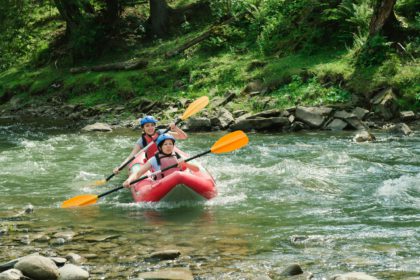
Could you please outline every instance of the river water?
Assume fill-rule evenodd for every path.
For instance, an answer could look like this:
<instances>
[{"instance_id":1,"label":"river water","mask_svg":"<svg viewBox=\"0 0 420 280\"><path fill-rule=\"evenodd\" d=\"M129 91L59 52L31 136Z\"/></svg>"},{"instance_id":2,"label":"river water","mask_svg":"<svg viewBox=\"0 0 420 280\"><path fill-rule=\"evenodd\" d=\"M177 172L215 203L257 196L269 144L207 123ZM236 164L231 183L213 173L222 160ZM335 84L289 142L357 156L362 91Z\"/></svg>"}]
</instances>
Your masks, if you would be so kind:
<instances>
[{"instance_id":1,"label":"river water","mask_svg":"<svg viewBox=\"0 0 420 280\"><path fill-rule=\"evenodd\" d=\"M82 133L63 122L3 117L0 121L0 263L35 252L50 256L76 253L86 258L83 267L91 273L92 279L133 279L141 272L168 267L185 267L192 271L196 279L261 279L266 275L272 276L292 263L299 263L304 271L313 272L316 279L324 279L338 273L361 271L381 279L420 279L420 135L398 138L375 130L378 142L358 144L351 141L355 132L307 132L288 134L248 134L250 141L249 146L228 154L208 155L199 159L216 179L219 195L214 199L199 205L139 204L132 203L129 191L122 190L100 199L96 205L71 209L60 209L61 202L74 196L88 193L99 194L122 183L124 176L120 174L106 186L92 187L91 183L108 175L130 151L139 134L139 131L121 130L110 133ZM193 155L209 149L224 133L191 133L189 139L177 143L179 147ZM151 252L175 248L183 253L177 260L158 262L150 261L147 257ZM19 213L29 205L33 205L33 213L25 214Z\"/></svg>"}]
</instances>

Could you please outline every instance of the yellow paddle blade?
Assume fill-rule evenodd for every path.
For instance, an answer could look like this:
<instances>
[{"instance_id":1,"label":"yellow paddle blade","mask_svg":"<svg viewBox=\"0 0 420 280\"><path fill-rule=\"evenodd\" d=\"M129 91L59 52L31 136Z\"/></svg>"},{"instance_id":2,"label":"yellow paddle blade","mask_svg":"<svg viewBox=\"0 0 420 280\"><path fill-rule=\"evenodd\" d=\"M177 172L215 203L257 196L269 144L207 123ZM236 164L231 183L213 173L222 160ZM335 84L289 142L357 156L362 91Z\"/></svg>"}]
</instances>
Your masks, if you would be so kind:
<instances>
[{"instance_id":1,"label":"yellow paddle blade","mask_svg":"<svg viewBox=\"0 0 420 280\"><path fill-rule=\"evenodd\" d=\"M102 185L106 184L107 181L104 179L100 180L96 180L93 185L94 186L102 186Z\"/></svg>"},{"instance_id":2,"label":"yellow paddle blade","mask_svg":"<svg viewBox=\"0 0 420 280\"><path fill-rule=\"evenodd\" d=\"M204 96L199 98L189 105L188 107L184 113L181 117L182 120L185 120L191 116L195 114L201 110L208 105L209 101L209 98L206 96Z\"/></svg>"},{"instance_id":3,"label":"yellow paddle blade","mask_svg":"<svg viewBox=\"0 0 420 280\"><path fill-rule=\"evenodd\" d=\"M242 131L238 130L228 134L219 139L211 148L211 152L217 154L229 152L240 148L248 144L249 140L246 134Z\"/></svg>"},{"instance_id":4,"label":"yellow paddle blade","mask_svg":"<svg viewBox=\"0 0 420 280\"><path fill-rule=\"evenodd\" d=\"M96 195L87 194L85 195L80 195L67 200L62 203L61 208L67 208L80 206L84 206L88 205L95 204L98 198L98 196Z\"/></svg>"}]
</instances>

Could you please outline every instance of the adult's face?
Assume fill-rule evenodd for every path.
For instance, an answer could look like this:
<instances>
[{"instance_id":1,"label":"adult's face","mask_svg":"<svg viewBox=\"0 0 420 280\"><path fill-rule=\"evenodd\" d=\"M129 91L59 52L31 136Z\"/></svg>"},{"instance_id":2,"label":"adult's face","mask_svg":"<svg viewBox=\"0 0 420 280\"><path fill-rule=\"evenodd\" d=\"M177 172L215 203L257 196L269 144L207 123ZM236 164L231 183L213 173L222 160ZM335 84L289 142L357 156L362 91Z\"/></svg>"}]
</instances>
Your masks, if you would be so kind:
<instances>
[{"instance_id":1,"label":"adult's face","mask_svg":"<svg viewBox=\"0 0 420 280\"><path fill-rule=\"evenodd\" d=\"M146 123L145 125L144 123L143 129L145 133L149 135L153 135L155 133L155 129L156 125L153 123Z\"/></svg>"}]
</instances>

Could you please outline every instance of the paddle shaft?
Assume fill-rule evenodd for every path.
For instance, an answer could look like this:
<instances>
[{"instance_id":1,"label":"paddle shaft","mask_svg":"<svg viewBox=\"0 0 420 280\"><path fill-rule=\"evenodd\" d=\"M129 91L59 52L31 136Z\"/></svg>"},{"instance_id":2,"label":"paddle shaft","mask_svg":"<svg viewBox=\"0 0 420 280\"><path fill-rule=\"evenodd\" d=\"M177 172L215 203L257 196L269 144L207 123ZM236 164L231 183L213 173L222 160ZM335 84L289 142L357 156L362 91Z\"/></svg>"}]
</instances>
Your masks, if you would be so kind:
<instances>
[{"instance_id":1,"label":"paddle shaft","mask_svg":"<svg viewBox=\"0 0 420 280\"><path fill-rule=\"evenodd\" d=\"M123 169L130 163L142 152L146 152L151 145L153 145L154 141L152 141L145 147L136 154L134 155L127 161L121 166L118 169L118 171L121 171ZM113 173L107 177L106 180L107 181L108 181L115 176L115 173ZM175 125L179 124L182 120L181 119L177 119L175 123ZM170 127L169 127L161 134L163 134L167 133L170 129Z\"/></svg>"},{"instance_id":2,"label":"paddle shaft","mask_svg":"<svg viewBox=\"0 0 420 280\"><path fill-rule=\"evenodd\" d=\"M118 187L98 195L98 198L102 197L119 190L125 187L123 186L119 186L121 187ZM202 153L196 155L185 160L185 162L187 162L207 154L211 152L211 150L209 150ZM131 182L130 185L132 185L149 177L147 176L143 176ZM178 164L174 164L172 165L167 167L159 171L159 172L163 172L167 170L178 166Z\"/></svg>"}]
</instances>

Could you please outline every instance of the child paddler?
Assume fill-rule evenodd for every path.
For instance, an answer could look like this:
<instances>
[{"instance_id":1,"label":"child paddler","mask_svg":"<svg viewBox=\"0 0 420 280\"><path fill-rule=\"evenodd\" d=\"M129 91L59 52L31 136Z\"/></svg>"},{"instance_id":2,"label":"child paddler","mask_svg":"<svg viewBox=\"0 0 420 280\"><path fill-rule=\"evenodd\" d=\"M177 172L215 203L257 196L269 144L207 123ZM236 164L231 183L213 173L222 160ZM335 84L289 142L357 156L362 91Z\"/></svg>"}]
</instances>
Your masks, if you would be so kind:
<instances>
[{"instance_id":1,"label":"child paddler","mask_svg":"<svg viewBox=\"0 0 420 280\"><path fill-rule=\"evenodd\" d=\"M152 157L137 171L132 173L127 180L123 183L124 187L129 187L131 182L139 178L148 171L151 170L154 172L162 170L168 167L176 164L176 166L163 172L156 173L156 179L161 179L177 171L183 171L189 169L194 172L199 172L199 167L193 164L185 162L183 158L178 154L174 151L175 145L175 139L172 135L168 134L161 134L156 141L158 152Z\"/></svg>"},{"instance_id":2,"label":"child paddler","mask_svg":"<svg viewBox=\"0 0 420 280\"><path fill-rule=\"evenodd\" d=\"M152 116L146 116L138 120L143 132L141 136L135 144L133 149L129 155L118 167L114 168L113 173L117 175L119 171L119 167L124 165L124 163L130 159L135 155L142 149L147 146L150 142L155 142L157 139L164 131L163 129L159 130L156 129L156 124L159 122ZM174 123L170 123L170 132L167 133L177 139L187 139L188 135L184 131L178 127ZM158 150L156 145L157 144L153 143L147 150L145 154L146 159L152 158ZM131 164L130 169L134 170L138 169L139 164L134 160Z\"/></svg>"}]
</instances>

